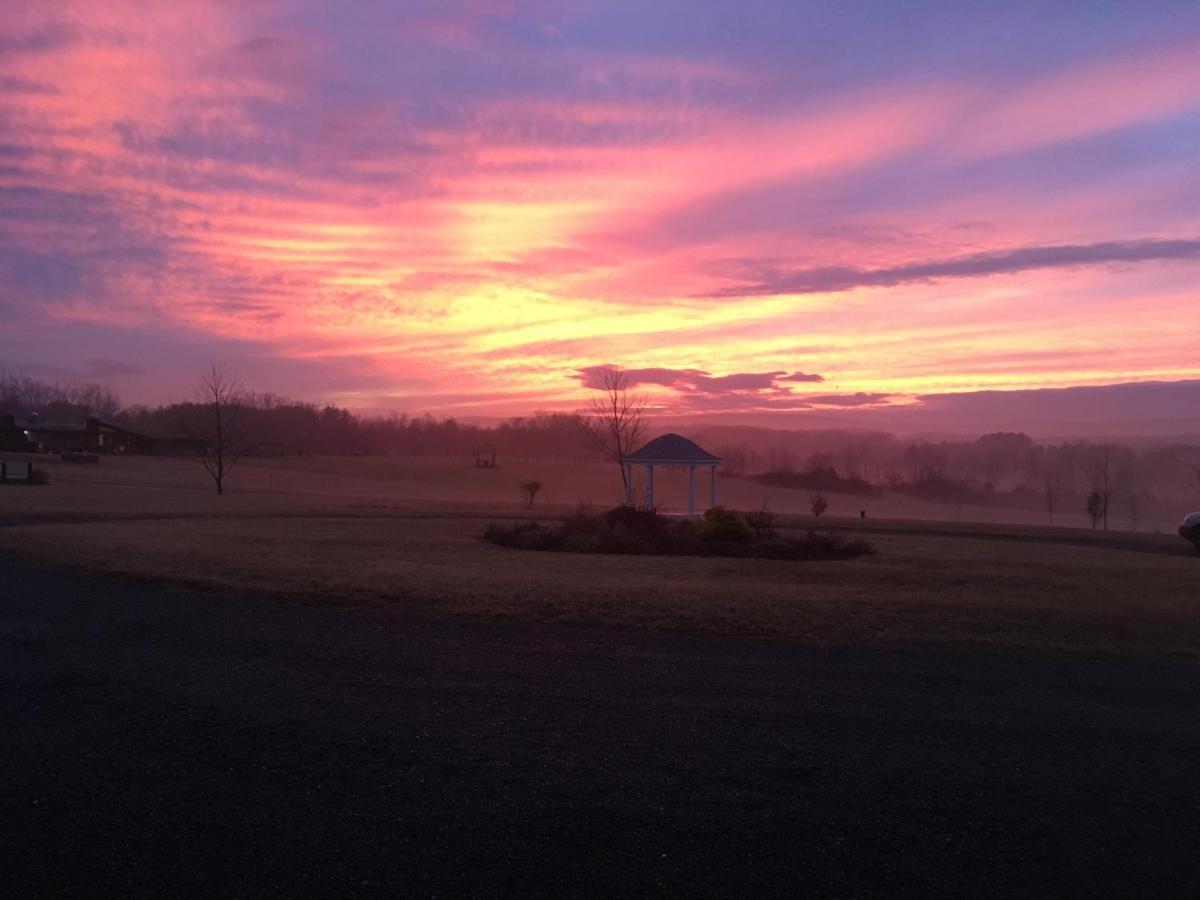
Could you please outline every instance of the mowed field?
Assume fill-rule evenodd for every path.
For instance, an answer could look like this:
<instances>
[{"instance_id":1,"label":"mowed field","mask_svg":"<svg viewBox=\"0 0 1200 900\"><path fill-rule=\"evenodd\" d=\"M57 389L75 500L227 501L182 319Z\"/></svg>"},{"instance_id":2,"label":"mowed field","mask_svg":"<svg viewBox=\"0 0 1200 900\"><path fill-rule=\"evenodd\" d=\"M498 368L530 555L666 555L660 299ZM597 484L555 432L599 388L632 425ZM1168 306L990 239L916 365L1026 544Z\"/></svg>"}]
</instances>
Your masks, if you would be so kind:
<instances>
[{"instance_id":1,"label":"mowed field","mask_svg":"<svg viewBox=\"0 0 1200 900\"><path fill-rule=\"evenodd\" d=\"M869 519L857 519L855 498L832 498L834 514L816 521L800 513L807 495L774 490L769 501L786 529L824 528L862 532L879 548L876 555L848 561L814 562L548 554L501 549L479 539L487 522L502 518L560 516L583 500L602 507L616 501L620 484L605 467L515 463L495 471L475 469L468 461L317 457L244 461L231 478L227 495L217 498L199 465L189 460L114 458L89 467L41 460L53 480L48 486L0 488L0 552L103 572L217 590L265 592L307 603L372 604L415 614L804 640L820 644L936 645L1025 651L1200 656L1200 560L1177 536L889 517L888 500L872 501ZM763 487L746 482L722 482L721 501L744 509L761 505ZM546 485L533 511L522 508L515 485L534 476ZM661 483L669 506L682 500L685 479L680 474Z\"/></svg>"}]
</instances>

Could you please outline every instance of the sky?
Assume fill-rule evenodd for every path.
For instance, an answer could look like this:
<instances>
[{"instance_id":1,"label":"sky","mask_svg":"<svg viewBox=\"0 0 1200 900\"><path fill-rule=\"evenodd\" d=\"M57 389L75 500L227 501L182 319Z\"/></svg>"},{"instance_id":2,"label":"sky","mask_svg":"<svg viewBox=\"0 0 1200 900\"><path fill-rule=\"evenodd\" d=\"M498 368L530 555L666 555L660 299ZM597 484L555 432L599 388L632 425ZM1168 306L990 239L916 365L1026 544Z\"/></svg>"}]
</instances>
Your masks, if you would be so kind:
<instances>
[{"instance_id":1,"label":"sky","mask_svg":"<svg viewBox=\"0 0 1200 900\"><path fill-rule=\"evenodd\" d=\"M40 377L101 382L132 403L180 399L203 362L217 356L257 390L360 409L474 417L579 408L605 366L621 365L662 415L828 416L974 408L976 398L1034 409L1054 390L1124 384L1088 398L1108 417L1156 415L1200 405L1200 3L979 3L463 0L332 3L216 0L7 4L0 22L0 368Z\"/></svg>"}]
</instances>

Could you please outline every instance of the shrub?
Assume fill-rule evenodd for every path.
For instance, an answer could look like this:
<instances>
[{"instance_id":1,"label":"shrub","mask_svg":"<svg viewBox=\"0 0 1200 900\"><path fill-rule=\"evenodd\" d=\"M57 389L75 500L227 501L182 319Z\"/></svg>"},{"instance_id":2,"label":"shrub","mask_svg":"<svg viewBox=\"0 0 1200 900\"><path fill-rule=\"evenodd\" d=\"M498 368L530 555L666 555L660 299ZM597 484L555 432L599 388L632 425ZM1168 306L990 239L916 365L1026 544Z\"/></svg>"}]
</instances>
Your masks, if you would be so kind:
<instances>
[{"instance_id":1,"label":"shrub","mask_svg":"<svg viewBox=\"0 0 1200 900\"><path fill-rule=\"evenodd\" d=\"M564 521L564 527L566 531L573 534L588 535L597 535L604 527L605 521L596 514L590 505L581 500L577 507Z\"/></svg>"},{"instance_id":2,"label":"shrub","mask_svg":"<svg viewBox=\"0 0 1200 900\"><path fill-rule=\"evenodd\" d=\"M579 509L557 526L551 527L531 521L508 525L494 523L487 526L483 536L488 541L514 549L592 553L647 555L683 555L796 560L846 559L875 552L875 548L865 541L809 531L804 538L780 536L773 528L774 516L758 516L754 520L760 526L756 531L740 513L720 506L708 511L703 522L671 521L654 512L625 506L616 508L601 516Z\"/></svg>"},{"instance_id":3,"label":"shrub","mask_svg":"<svg viewBox=\"0 0 1200 900\"><path fill-rule=\"evenodd\" d=\"M499 545L517 549L538 550L561 550L564 543L564 537L557 529L551 529L531 521L508 526L492 523L485 528L484 538Z\"/></svg>"},{"instance_id":4,"label":"shrub","mask_svg":"<svg viewBox=\"0 0 1200 900\"><path fill-rule=\"evenodd\" d=\"M520 492L526 499L526 504L529 508L533 506L537 495L542 489L543 486L541 482L536 480L530 480L519 483L519 488Z\"/></svg>"},{"instance_id":5,"label":"shrub","mask_svg":"<svg viewBox=\"0 0 1200 900\"><path fill-rule=\"evenodd\" d=\"M623 530L605 532L597 538L597 547L599 552L607 554L624 555L657 555L666 553L665 542L660 538L653 538L639 535Z\"/></svg>"},{"instance_id":6,"label":"shrub","mask_svg":"<svg viewBox=\"0 0 1200 900\"><path fill-rule=\"evenodd\" d=\"M776 516L769 508L765 500L759 510L745 513L745 520L755 533L756 540L774 534L774 527Z\"/></svg>"},{"instance_id":7,"label":"shrub","mask_svg":"<svg viewBox=\"0 0 1200 900\"><path fill-rule=\"evenodd\" d=\"M705 512L701 535L704 539L739 544L749 543L754 537L754 533L746 519L740 512L721 506L715 506Z\"/></svg>"},{"instance_id":8,"label":"shrub","mask_svg":"<svg viewBox=\"0 0 1200 900\"><path fill-rule=\"evenodd\" d=\"M604 519L605 524L611 531L622 531L645 537L655 537L663 535L667 531L668 520L653 509L644 509L622 504L606 513Z\"/></svg>"},{"instance_id":9,"label":"shrub","mask_svg":"<svg viewBox=\"0 0 1200 900\"><path fill-rule=\"evenodd\" d=\"M828 508L828 502L823 493L818 492L812 495L810 499L810 509L813 516L819 518Z\"/></svg>"}]
</instances>

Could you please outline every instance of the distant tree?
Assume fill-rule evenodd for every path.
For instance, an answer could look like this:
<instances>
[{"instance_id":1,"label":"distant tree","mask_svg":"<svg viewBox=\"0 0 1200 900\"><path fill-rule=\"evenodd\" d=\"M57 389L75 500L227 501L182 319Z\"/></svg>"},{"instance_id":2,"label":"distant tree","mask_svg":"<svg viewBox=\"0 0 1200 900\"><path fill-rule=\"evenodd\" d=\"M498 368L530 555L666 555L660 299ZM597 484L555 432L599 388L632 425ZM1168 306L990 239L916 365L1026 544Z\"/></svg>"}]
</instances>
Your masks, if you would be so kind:
<instances>
[{"instance_id":1,"label":"distant tree","mask_svg":"<svg viewBox=\"0 0 1200 900\"><path fill-rule=\"evenodd\" d=\"M609 459L615 462L620 469L623 487L628 491L628 476L623 459L637 448L646 430L646 406L644 397L631 391L630 379L625 371L615 365L602 368L600 386L590 399L590 415L585 421L585 432L592 444Z\"/></svg>"},{"instance_id":2,"label":"distant tree","mask_svg":"<svg viewBox=\"0 0 1200 900\"><path fill-rule=\"evenodd\" d=\"M1050 525L1054 525L1054 518L1057 502L1058 487L1053 473L1048 472L1043 475L1042 490L1042 494L1044 505L1048 515Z\"/></svg>"},{"instance_id":3,"label":"distant tree","mask_svg":"<svg viewBox=\"0 0 1200 900\"><path fill-rule=\"evenodd\" d=\"M769 471L774 472L792 472L794 469L794 462L792 450L784 444L772 446L768 451L767 462Z\"/></svg>"},{"instance_id":4,"label":"distant tree","mask_svg":"<svg viewBox=\"0 0 1200 900\"><path fill-rule=\"evenodd\" d=\"M113 417L120 407L120 402L118 398L112 391L99 385L90 383L72 385L65 391L70 402L87 407L92 415L107 419Z\"/></svg>"},{"instance_id":5,"label":"distant tree","mask_svg":"<svg viewBox=\"0 0 1200 900\"><path fill-rule=\"evenodd\" d=\"M804 462L804 466L807 471L813 471L823 469L835 470L835 458L833 452L814 452L808 456Z\"/></svg>"},{"instance_id":6,"label":"distant tree","mask_svg":"<svg viewBox=\"0 0 1200 900\"><path fill-rule=\"evenodd\" d=\"M1105 513L1105 505L1102 494L1097 491L1093 491L1087 498L1087 513L1091 522L1092 529L1096 529L1103 518Z\"/></svg>"},{"instance_id":7,"label":"distant tree","mask_svg":"<svg viewBox=\"0 0 1200 900\"><path fill-rule=\"evenodd\" d=\"M970 485L965 481L951 481L946 486L946 491L955 508L955 515L956 521L961 521L964 507L970 498ZM989 491L995 488L994 486L988 485Z\"/></svg>"},{"instance_id":8,"label":"distant tree","mask_svg":"<svg viewBox=\"0 0 1200 900\"><path fill-rule=\"evenodd\" d=\"M0 368L0 410L19 417L37 415L48 421L67 423L80 422L88 416L96 416L106 420L112 418L120 407L119 398L111 391L99 385L90 383L60 382L49 383L30 377L12 374Z\"/></svg>"},{"instance_id":9,"label":"distant tree","mask_svg":"<svg viewBox=\"0 0 1200 900\"><path fill-rule=\"evenodd\" d=\"M1128 514L1129 530L1135 532L1137 531L1144 503L1145 495L1140 491L1131 489L1128 494L1127 501L1127 510Z\"/></svg>"},{"instance_id":10,"label":"distant tree","mask_svg":"<svg viewBox=\"0 0 1200 900\"><path fill-rule=\"evenodd\" d=\"M520 483L519 487L522 494L526 499L526 506L532 508L535 502L537 494L541 491L543 486L541 482L536 480L529 480Z\"/></svg>"},{"instance_id":11,"label":"distant tree","mask_svg":"<svg viewBox=\"0 0 1200 900\"><path fill-rule=\"evenodd\" d=\"M814 493L810 499L810 508L811 512L814 517L820 517L823 513L827 511L829 504L823 493Z\"/></svg>"},{"instance_id":12,"label":"distant tree","mask_svg":"<svg viewBox=\"0 0 1200 900\"><path fill-rule=\"evenodd\" d=\"M984 435L976 440L974 445L976 465L986 485L998 486L1005 475L1022 464L1034 445L1033 440L1023 433L1000 432Z\"/></svg>"},{"instance_id":13,"label":"distant tree","mask_svg":"<svg viewBox=\"0 0 1200 900\"><path fill-rule=\"evenodd\" d=\"M1088 467L1089 488L1093 494L1100 496L1101 508L1100 518L1104 529L1108 529L1110 511L1114 501L1127 488L1128 470L1122 465L1118 448L1109 442L1093 449Z\"/></svg>"},{"instance_id":14,"label":"distant tree","mask_svg":"<svg viewBox=\"0 0 1200 900\"><path fill-rule=\"evenodd\" d=\"M1129 530L1136 532L1144 505L1144 492L1140 490L1141 474L1136 455L1133 451L1128 451L1124 458L1121 470L1122 484L1125 491Z\"/></svg>"},{"instance_id":15,"label":"distant tree","mask_svg":"<svg viewBox=\"0 0 1200 900\"><path fill-rule=\"evenodd\" d=\"M218 495L222 495L226 478L248 448L251 436L252 418L245 391L240 381L226 370L222 363L212 358L201 372L194 386L192 403L179 405L181 425L187 434L200 442L198 458L214 481Z\"/></svg>"},{"instance_id":16,"label":"distant tree","mask_svg":"<svg viewBox=\"0 0 1200 900\"><path fill-rule=\"evenodd\" d=\"M721 471L726 477L737 478L746 474L747 468L748 452L745 444L718 447L717 454L721 459Z\"/></svg>"},{"instance_id":17,"label":"distant tree","mask_svg":"<svg viewBox=\"0 0 1200 900\"><path fill-rule=\"evenodd\" d=\"M936 445L926 441L906 446L904 453L904 458L910 474L910 480L913 484L934 483L943 482L946 478L946 450L944 444Z\"/></svg>"},{"instance_id":18,"label":"distant tree","mask_svg":"<svg viewBox=\"0 0 1200 900\"><path fill-rule=\"evenodd\" d=\"M865 472L861 455L858 447L848 442L841 449L839 465L837 467L846 478L865 478Z\"/></svg>"}]
</instances>

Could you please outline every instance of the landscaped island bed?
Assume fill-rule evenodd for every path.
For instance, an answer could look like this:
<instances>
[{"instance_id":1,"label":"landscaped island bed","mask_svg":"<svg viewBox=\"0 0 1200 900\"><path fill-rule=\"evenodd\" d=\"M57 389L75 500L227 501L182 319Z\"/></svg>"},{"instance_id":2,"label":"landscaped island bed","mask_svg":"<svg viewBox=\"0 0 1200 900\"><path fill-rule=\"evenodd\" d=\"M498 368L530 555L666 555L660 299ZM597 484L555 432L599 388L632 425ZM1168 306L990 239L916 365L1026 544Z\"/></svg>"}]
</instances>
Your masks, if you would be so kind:
<instances>
[{"instance_id":1,"label":"landscaped island bed","mask_svg":"<svg viewBox=\"0 0 1200 900\"><path fill-rule=\"evenodd\" d=\"M775 526L776 517L765 508L749 515L720 506L708 509L702 519L671 519L650 510L621 505L601 515L583 508L550 525L534 521L489 524L483 537L492 543L509 548L555 552L596 553L618 555L688 556L807 561L851 559L876 552L874 546L865 540L811 529L801 536L782 533Z\"/></svg>"}]
</instances>

